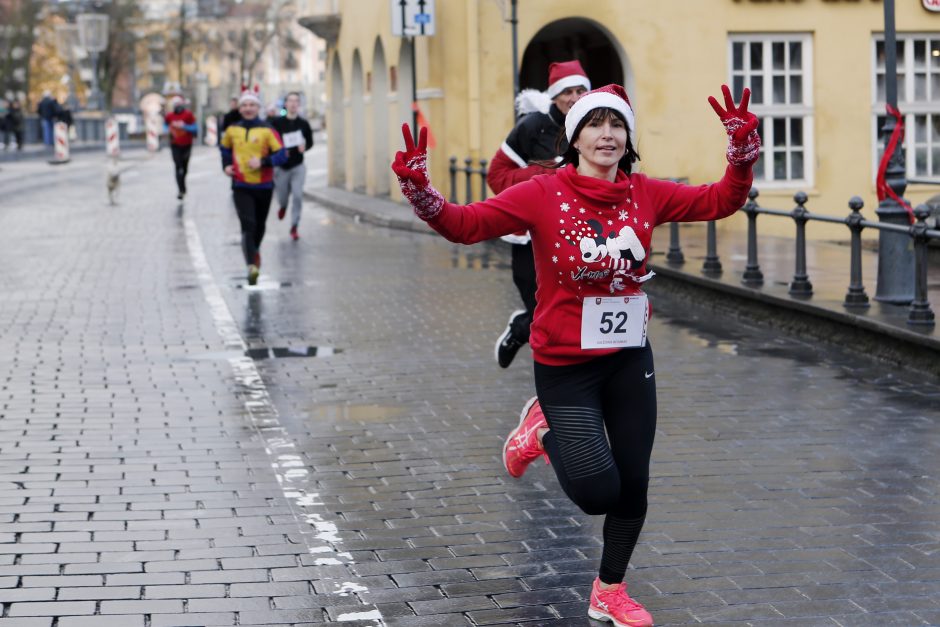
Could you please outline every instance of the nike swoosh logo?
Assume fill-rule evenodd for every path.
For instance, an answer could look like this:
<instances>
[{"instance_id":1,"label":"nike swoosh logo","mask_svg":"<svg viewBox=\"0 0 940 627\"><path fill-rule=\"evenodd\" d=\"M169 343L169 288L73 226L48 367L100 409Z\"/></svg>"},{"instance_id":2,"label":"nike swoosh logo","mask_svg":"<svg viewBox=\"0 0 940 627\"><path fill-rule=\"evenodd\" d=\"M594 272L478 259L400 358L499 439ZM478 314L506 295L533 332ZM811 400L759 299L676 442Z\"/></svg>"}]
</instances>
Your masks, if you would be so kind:
<instances>
[{"instance_id":1,"label":"nike swoosh logo","mask_svg":"<svg viewBox=\"0 0 940 627\"><path fill-rule=\"evenodd\" d=\"M654 372L645 372L644 375L646 379L647 379L651 378L654 374Z\"/></svg>"}]
</instances>

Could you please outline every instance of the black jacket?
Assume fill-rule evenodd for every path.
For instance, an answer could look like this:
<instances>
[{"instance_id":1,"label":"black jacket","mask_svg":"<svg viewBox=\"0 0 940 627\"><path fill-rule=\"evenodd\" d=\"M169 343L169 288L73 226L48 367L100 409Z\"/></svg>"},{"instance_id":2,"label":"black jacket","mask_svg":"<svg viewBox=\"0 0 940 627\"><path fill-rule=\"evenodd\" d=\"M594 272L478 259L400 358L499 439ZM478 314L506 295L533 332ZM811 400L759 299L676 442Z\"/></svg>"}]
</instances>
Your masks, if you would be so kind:
<instances>
[{"instance_id":1,"label":"black jacket","mask_svg":"<svg viewBox=\"0 0 940 627\"><path fill-rule=\"evenodd\" d=\"M221 128L219 131L219 137L223 133L227 127L241 120L241 115L238 109L236 108L231 110L223 116L221 124Z\"/></svg>"},{"instance_id":2,"label":"black jacket","mask_svg":"<svg viewBox=\"0 0 940 627\"><path fill-rule=\"evenodd\" d=\"M548 113L534 112L528 114L520 120L512 130L506 140L503 149L506 154L521 167L533 161L552 161L557 156L565 152L568 146L563 134L565 117L553 103ZM507 145L515 155L511 154L504 149ZM516 156L524 163L518 163ZM557 145L560 137L561 146Z\"/></svg>"},{"instance_id":3,"label":"black jacket","mask_svg":"<svg viewBox=\"0 0 940 627\"><path fill-rule=\"evenodd\" d=\"M11 132L18 133L23 132L23 117L21 109L17 108L10 108L5 115L5 129Z\"/></svg>"},{"instance_id":4,"label":"black jacket","mask_svg":"<svg viewBox=\"0 0 940 627\"><path fill-rule=\"evenodd\" d=\"M40 118L50 120L56 118L58 115L60 110L60 106L56 100L50 97L45 97L40 102L38 106L37 112Z\"/></svg>"},{"instance_id":5,"label":"black jacket","mask_svg":"<svg viewBox=\"0 0 940 627\"><path fill-rule=\"evenodd\" d=\"M285 145L290 144L292 140L284 136L291 134L293 137L293 141L296 142L301 139L305 145L305 151L313 147L313 140L311 127L305 119L299 116L293 120L285 116L283 117L279 116L269 119L271 126L277 131ZM288 161L279 167L286 170L295 167L304 162L304 156L295 146L288 149ZM299 133L300 137L292 134Z\"/></svg>"}]
</instances>

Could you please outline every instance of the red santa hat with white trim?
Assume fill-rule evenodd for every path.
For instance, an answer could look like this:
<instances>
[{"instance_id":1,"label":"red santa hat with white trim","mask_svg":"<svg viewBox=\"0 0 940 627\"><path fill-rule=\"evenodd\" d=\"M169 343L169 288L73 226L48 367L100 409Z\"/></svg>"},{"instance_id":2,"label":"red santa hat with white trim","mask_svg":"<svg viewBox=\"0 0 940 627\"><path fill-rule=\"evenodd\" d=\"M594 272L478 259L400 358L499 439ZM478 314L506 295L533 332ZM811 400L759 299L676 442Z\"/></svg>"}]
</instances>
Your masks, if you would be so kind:
<instances>
[{"instance_id":1,"label":"red santa hat with white trim","mask_svg":"<svg viewBox=\"0 0 940 627\"><path fill-rule=\"evenodd\" d=\"M627 94L622 86L614 84L609 84L587 93L580 98L571 108L565 118L565 126L566 138L570 144L575 130L584 117L594 109L603 108L609 108L619 113L627 123L631 136L635 135L635 116Z\"/></svg>"},{"instance_id":2,"label":"red santa hat with white trim","mask_svg":"<svg viewBox=\"0 0 940 627\"><path fill-rule=\"evenodd\" d=\"M582 86L587 90L591 90L591 83L578 60L571 60L573 61L551 63L549 67L549 83L546 93L550 98L554 98L568 88L575 86Z\"/></svg>"}]
</instances>

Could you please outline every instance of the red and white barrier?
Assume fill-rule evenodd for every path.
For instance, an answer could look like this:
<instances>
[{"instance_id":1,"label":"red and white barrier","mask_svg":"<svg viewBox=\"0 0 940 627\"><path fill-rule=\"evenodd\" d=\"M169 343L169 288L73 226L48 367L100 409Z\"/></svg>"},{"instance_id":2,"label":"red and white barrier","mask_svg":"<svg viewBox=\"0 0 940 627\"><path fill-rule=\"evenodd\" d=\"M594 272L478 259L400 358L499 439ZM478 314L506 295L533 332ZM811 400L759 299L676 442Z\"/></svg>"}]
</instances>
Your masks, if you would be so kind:
<instances>
[{"instance_id":1,"label":"red and white barrier","mask_svg":"<svg viewBox=\"0 0 940 627\"><path fill-rule=\"evenodd\" d=\"M120 155L119 136L119 130L117 121L113 118L108 118L105 122L106 154L111 157L117 157Z\"/></svg>"},{"instance_id":2,"label":"red and white barrier","mask_svg":"<svg viewBox=\"0 0 940 627\"><path fill-rule=\"evenodd\" d=\"M204 141L206 145L214 147L218 144L218 138L217 119L214 115L208 117L206 120L206 128Z\"/></svg>"},{"instance_id":3,"label":"red and white barrier","mask_svg":"<svg viewBox=\"0 0 940 627\"><path fill-rule=\"evenodd\" d=\"M59 121L54 124L54 139L55 161L60 162L65 162L69 160L69 146L68 125L64 122Z\"/></svg>"},{"instance_id":4,"label":"red and white barrier","mask_svg":"<svg viewBox=\"0 0 940 627\"><path fill-rule=\"evenodd\" d=\"M146 144L148 152L156 152L159 148L160 121L161 122L159 115L149 115L146 120Z\"/></svg>"}]
</instances>

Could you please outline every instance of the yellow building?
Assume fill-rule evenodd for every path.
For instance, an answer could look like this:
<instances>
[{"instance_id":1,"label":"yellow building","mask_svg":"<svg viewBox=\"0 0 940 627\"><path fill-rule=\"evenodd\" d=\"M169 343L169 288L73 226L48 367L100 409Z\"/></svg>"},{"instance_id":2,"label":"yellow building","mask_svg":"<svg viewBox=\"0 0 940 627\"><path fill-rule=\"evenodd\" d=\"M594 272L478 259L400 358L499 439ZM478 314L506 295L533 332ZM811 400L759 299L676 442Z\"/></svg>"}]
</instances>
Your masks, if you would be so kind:
<instances>
[{"instance_id":1,"label":"yellow building","mask_svg":"<svg viewBox=\"0 0 940 627\"><path fill-rule=\"evenodd\" d=\"M795 191L807 191L810 211L832 215L848 215L847 200L856 193L866 200L865 214L872 219L876 205L875 178L882 143L878 135L884 108L883 4L876 0L601 0L583 3L558 0L518 0L518 53L520 87L546 88L548 62L578 58L596 87L613 81L624 84L636 111L641 170L655 177L687 177L693 185L717 179L723 171L726 136L706 99L727 82L737 94L746 85L753 90L751 110L762 119L763 153L756 171L761 206L791 209ZM437 141L431 155L432 181L448 195L448 157L490 159L513 125L512 27L509 21L510 0L436 0L434 37L418 37L415 45L391 34L393 0L308 0L301 9L301 22L328 40L328 120L331 185L372 194L397 196L397 186L388 165L401 143L400 123L411 120L411 54L416 54L417 102ZM899 105L906 118L907 177L940 182L940 13L927 11L928 0L897 0ZM905 196L916 205L940 190L929 184L909 184ZM766 227L789 234L793 224L769 219ZM848 236L844 227L810 229L816 234Z\"/></svg>"}]
</instances>

